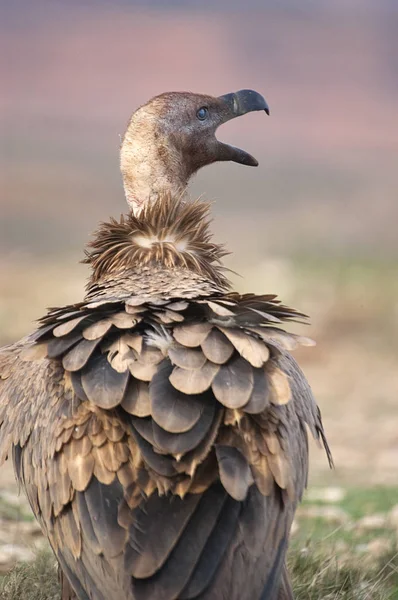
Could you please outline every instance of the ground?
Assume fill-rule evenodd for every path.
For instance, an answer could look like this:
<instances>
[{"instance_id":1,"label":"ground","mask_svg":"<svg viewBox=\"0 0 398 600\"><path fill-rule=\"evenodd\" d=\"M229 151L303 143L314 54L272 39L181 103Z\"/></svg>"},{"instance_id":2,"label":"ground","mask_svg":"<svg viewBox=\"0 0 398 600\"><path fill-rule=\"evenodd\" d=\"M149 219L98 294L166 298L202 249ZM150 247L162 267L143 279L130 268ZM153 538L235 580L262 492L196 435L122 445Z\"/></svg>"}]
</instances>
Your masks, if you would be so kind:
<instances>
[{"instance_id":1,"label":"ground","mask_svg":"<svg viewBox=\"0 0 398 600\"><path fill-rule=\"evenodd\" d=\"M370 489L313 486L308 491L304 501L299 509L292 529L289 556L289 565L297 600L395 600L398 596L398 489L389 487L374 487ZM58 600L59 591L55 561L30 514L25 501L12 493L4 490L0 493L0 518L1 532L7 536L7 544L0 546L0 599L7 600Z\"/></svg>"}]
</instances>

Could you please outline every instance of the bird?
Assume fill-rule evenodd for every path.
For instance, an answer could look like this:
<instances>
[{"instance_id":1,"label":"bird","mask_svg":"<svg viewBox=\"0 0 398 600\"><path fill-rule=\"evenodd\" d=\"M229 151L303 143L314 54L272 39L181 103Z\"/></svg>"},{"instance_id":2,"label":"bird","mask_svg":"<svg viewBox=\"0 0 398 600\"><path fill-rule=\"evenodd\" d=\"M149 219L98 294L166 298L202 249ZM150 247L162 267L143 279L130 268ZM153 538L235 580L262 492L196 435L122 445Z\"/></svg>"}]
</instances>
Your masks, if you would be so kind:
<instances>
[{"instance_id":1,"label":"bird","mask_svg":"<svg viewBox=\"0 0 398 600\"><path fill-rule=\"evenodd\" d=\"M297 346L314 344L309 338L286 332L284 323L306 320L305 315L283 304L275 294L240 294L232 289L224 263L225 247L212 240L210 205L201 198L192 200L186 186L200 168L222 160L255 167L259 162L246 151L217 140L216 129L228 121L254 111L270 111L264 97L251 89L216 97L188 92L170 92L156 96L133 113L121 142L120 163L128 213L100 224L88 245L84 260L90 271L84 299L71 305L49 309L32 334L0 350L0 463L12 458L15 474L59 563L63 600L289 600L294 598L286 563L290 526L308 480L308 430L331 457L318 407L305 377L291 353Z\"/></svg>"}]
</instances>

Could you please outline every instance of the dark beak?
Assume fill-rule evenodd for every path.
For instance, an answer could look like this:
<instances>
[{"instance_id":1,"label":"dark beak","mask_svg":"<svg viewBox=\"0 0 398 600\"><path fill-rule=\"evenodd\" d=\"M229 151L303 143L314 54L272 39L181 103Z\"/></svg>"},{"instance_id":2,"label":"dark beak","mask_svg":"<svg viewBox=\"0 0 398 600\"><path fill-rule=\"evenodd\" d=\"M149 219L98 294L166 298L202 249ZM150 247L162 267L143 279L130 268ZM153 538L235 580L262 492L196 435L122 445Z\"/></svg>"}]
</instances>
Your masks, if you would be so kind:
<instances>
[{"instance_id":1,"label":"dark beak","mask_svg":"<svg viewBox=\"0 0 398 600\"><path fill-rule=\"evenodd\" d=\"M223 101L228 107L230 114L230 118L241 116L249 112L264 110L268 115L270 114L268 105L262 95L253 90L241 90L237 92L224 95L219 97L219 100Z\"/></svg>"},{"instance_id":2,"label":"dark beak","mask_svg":"<svg viewBox=\"0 0 398 600\"><path fill-rule=\"evenodd\" d=\"M253 90L241 90L235 93L229 93L218 98L222 104L222 124L232 119L254 111L265 111L268 115L270 114L269 107L263 96ZM243 150L220 142L219 143L220 156L219 160L230 160L248 166L258 166L258 161L252 156Z\"/></svg>"}]
</instances>

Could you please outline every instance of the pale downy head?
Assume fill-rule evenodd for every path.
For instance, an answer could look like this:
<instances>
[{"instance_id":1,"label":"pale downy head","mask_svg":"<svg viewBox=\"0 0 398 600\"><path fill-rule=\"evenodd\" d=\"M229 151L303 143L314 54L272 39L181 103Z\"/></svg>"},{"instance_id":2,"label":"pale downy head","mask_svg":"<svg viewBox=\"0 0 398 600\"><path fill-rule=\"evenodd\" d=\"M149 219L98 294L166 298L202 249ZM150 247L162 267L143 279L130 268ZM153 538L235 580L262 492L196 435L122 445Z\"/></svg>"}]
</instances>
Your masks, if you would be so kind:
<instances>
[{"instance_id":1,"label":"pale downy head","mask_svg":"<svg viewBox=\"0 0 398 600\"><path fill-rule=\"evenodd\" d=\"M219 161L231 161L250 166L257 166L257 160L245 151L219 141L215 135L218 127L232 119L250 112L262 110L269 114L268 104L260 94L252 90L243 90L218 97L184 92L171 92L162 94L154 98L133 113L122 141L120 160L126 199L136 215L147 202L155 199L162 193L178 195L184 191L191 176L203 166Z\"/></svg>"}]
</instances>

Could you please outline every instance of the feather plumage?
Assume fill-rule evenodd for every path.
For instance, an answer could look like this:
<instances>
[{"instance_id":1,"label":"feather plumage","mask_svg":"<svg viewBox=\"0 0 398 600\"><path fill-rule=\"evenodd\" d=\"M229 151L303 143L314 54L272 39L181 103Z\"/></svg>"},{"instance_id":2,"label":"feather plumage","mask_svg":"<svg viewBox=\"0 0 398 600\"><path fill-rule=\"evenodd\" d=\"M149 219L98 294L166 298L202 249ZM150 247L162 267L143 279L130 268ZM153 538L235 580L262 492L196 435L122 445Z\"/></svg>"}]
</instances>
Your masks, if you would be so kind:
<instances>
[{"instance_id":1,"label":"feather plumage","mask_svg":"<svg viewBox=\"0 0 398 600\"><path fill-rule=\"evenodd\" d=\"M174 600L209 599L252 600L292 597L284 563L289 526L306 483L308 459L305 423L327 449L320 414L305 378L287 351L310 341L279 329L283 322L304 320L304 315L281 304L276 296L232 293L221 260L226 250L211 240L208 204L170 193L155 193L156 199L128 215L101 225L89 246L85 261L92 267L86 298L75 305L52 309L41 319L37 332L18 343L0 350L0 461L12 455L16 472L64 573L63 599ZM223 151L254 165L253 157L224 144ZM131 152L128 135L123 141L127 163ZM185 99L185 95L164 96L162 102ZM247 106L254 92L242 91ZM206 102L216 107L218 99L206 97ZM200 153L192 152L192 160L200 160Z\"/></svg>"},{"instance_id":2,"label":"feather plumage","mask_svg":"<svg viewBox=\"0 0 398 600\"><path fill-rule=\"evenodd\" d=\"M162 202L146 204L139 219L133 213L121 216L120 221L113 219L108 223L103 223L98 229L92 242L90 242L85 261L92 266L92 277L88 287L104 278L137 265L148 265L154 262L163 264L168 269L180 267L196 271L211 279L221 286L228 286L220 262L221 258L227 254L223 247L212 242L210 230L209 204L199 200L193 203L187 203L183 198L177 199L170 194L162 198Z\"/></svg>"}]
</instances>

